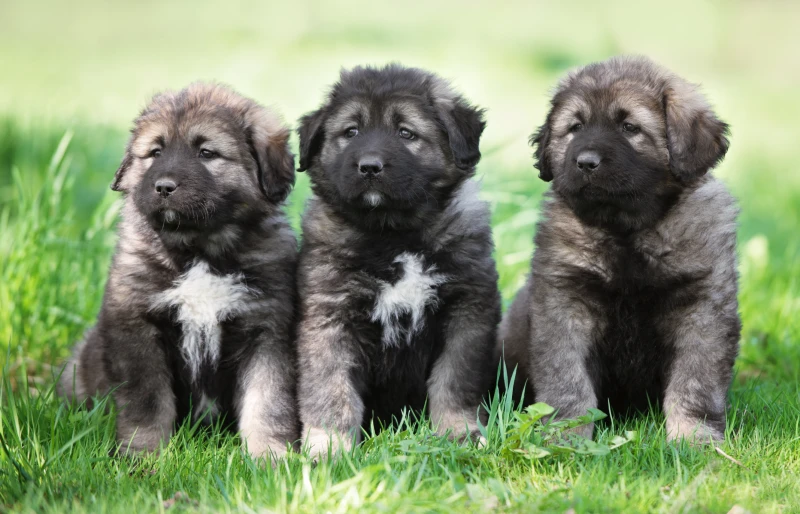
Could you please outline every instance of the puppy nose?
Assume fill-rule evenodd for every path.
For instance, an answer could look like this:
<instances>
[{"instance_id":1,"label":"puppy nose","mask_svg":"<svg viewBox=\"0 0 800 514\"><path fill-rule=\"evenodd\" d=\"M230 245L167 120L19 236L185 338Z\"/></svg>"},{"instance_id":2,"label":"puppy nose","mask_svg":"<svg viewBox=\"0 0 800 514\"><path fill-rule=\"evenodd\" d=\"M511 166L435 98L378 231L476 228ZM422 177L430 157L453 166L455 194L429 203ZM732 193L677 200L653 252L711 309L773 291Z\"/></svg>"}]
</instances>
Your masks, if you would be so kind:
<instances>
[{"instance_id":1,"label":"puppy nose","mask_svg":"<svg viewBox=\"0 0 800 514\"><path fill-rule=\"evenodd\" d=\"M372 156L361 158L358 164L358 168L360 173L365 176L373 176L378 174L382 171L383 167L382 161L379 158Z\"/></svg>"},{"instance_id":2,"label":"puppy nose","mask_svg":"<svg viewBox=\"0 0 800 514\"><path fill-rule=\"evenodd\" d=\"M167 178L157 179L155 186L156 192L160 195L165 198L174 192L178 188L176 182L171 179Z\"/></svg>"},{"instance_id":3,"label":"puppy nose","mask_svg":"<svg viewBox=\"0 0 800 514\"><path fill-rule=\"evenodd\" d=\"M587 150L579 153L577 160L577 165L579 169L585 172L592 172L597 169L601 162L601 158L599 154L595 151L591 150Z\"/></svg>"}]
</instances>

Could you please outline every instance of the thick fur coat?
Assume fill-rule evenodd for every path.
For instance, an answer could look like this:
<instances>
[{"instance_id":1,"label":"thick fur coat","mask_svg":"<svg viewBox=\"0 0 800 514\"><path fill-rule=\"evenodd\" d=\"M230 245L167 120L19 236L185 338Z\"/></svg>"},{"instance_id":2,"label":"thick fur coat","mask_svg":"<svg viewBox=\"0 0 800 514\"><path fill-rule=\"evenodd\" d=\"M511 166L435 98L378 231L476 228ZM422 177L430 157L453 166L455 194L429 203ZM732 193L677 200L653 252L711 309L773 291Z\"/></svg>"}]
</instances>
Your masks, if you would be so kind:
<instances>
[{"instance_id":1,"label":"thick fur coat","mask_svg":"<svg viewBox=\"0 0 800 514\"><path fill-rule=\"evenodd\" d=\"M419 411L426 405L437 431L459 437L477 434L478 409L496 371L492 356L500 305L487 205L478 198L478 184L471 179L480 156L478 145L484 124L481 112L453 93L448 84L429 72L392 65L384 68L358 68L343 72L322 108L302 118L300 129L300 166L310 174L314 194L305 213L298 275L300 306L298 333L300 413L304 440L314 454L328 451L328 445L349 447L374 420L376 427L400 415L403 408Z\"/></svg>"},{"instance_id":2,"label":"thick fur coat","mask_svg":"<svg viewBox=\"0 0 800 514\"><path fill-rule=\"evenodd\" d=\"M610 408L618 415L656 403L664 410L668 437L708 442L724 437L726 397L738 348L740 322L737 310L736 233L737 206L723 185L706 173L723 158L728 148L727 125L720 121L694 86L643 58L616 58L577 70L562 81L555 94L546 122L532 138L541 179L553 182L542 209L543 215L537 230L530 277L508 311L499 331L498 353L504 347L508 366L518 366L534 398L557 408L560 418L583 415L588 408ZM584 428L583 435L592 435L592 427Z\"/></svg>"},{"instance_id":3,"label":"thick fur coat","mask_svg":"<svg viewBox=\"0 0 800 514\"><path fill-rule=\"evenodd\" d=\"M252 456L281 455L298 436L295 367L292 338L296 284L296 240L280 207L294 182L293 157L288 148L289 131L272 112L220 85L194 84L179 92L158 94L136 120L132 136L111 188L123 192L124 204L118 242L98 319L65 367L59 388L63 396L79 401L111 391L118 410L117 436L123 451L154 450L167 441L176 423L188 416L210 422L222 415L236 426Z\"/></svg>"}]
</instances>

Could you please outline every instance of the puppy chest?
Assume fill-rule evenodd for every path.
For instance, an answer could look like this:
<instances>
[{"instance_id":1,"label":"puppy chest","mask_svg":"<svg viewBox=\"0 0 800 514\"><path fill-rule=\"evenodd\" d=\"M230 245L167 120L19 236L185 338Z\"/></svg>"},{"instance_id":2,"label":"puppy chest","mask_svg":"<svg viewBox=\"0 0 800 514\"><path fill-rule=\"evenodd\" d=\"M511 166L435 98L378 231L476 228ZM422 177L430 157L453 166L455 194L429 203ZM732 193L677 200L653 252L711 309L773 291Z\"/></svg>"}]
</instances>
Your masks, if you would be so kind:
<instances>
[{"instance_id":1,"label":"puppy chest","mask_svg":"<svg viewBox=\"0 0 800 514\"><path fill-rule=\"evenodd\" d=\"M581 262L582 272L589 275L590 280L581 281L606 293L620 293L627 297L633 294L648 295L659 289L667 294L677 287L696 280L705 274L705 270L690 269L685 271L670 260L671 248L655 245L650 241L620 241L609 239L586 250L582 256L592 255L590 262Z\"/></svg>"},{"instance_id":2,"label":"puppy chest","mask_svg":"<svg viewBox=\"0 0 800 514\"><path fill-rule=\"evenodd\" d=\"M191 380L196 383L200 378L201 370L206 367L216 369L221 356L222 323L245 311L252 293L245 284L241 274L216 274L205 261L196 261L192 267L173 282L172 287L157 295L153 300L152 309L171 311L174 320L180 327L179 349L184 362L189 371Z\"/></svg>"},{"instance_id":3,"label":"puppy chest","mask_svg":"<svg viewBox=\"0 0 800 514\"><path fill-rule=\"evenodd\" d=\"M393 261L394 277L392 281L379 280L378 290L370 319L382 327L381 343L387 347L397 347L411 344L414 338L425 330L428 317L440 304L439 287L447 281L448 277L438 271L435 265L426 263L423 255L405 252L397 256Z\"/></svg>"}]
</instances>

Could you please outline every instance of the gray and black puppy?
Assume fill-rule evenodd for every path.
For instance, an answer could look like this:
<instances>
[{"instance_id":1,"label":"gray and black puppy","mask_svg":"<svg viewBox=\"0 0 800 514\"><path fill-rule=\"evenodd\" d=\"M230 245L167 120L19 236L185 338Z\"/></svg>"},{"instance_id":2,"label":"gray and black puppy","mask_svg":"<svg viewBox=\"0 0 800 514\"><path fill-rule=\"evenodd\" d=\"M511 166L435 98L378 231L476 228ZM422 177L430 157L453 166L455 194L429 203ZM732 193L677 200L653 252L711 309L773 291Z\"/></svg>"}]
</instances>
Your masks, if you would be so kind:
<instances>
[{"instance_id":1,"label":"gray and black puppy","mask_svg":"<svg viewBox=\"0 0 800 514\"><path fill-rule=\"evenodd\" d=\"M188 416L210 420L222 414L237 425L249 452L255 456L281 455L299 434L292 334L296 288L296 240L280 207L294 183L294 159L287 145L290 133L274 113L220 85L196 83L179 92L157 94L137 119L111 189L123 192L124 204L118 243L97 323L77 346L61 377L60 393L77 402L113 389L113 399L119 409L116 435L124 451L153 450L167 441L176 422Z\"/></svg>"},{"instance_id":2,"label":"gray and black puppy","mask_svg":"<svg viewBox=\"0 0 800 514\"><path fill-rule=\"evenodd\" d=\"M696 87L644 58L615 58L582 68L566 77L558 86L546 122L531 139L541 179L553 182L543 206L543 219L537 230L530 278L513 303L500 328L499 343L505 345L509 365L520 365L536 398L557 408L559 418L583 415L588 408L607 407L618 413L647 407L648 401L659 402L666 416L668 437L707 442L724 437L726 401L740 334L737 300L736 243L737 206L722 184L707 174L728 151L727 125L718 119ZM593 427L586 427L584 435L591 436Z\"/></svg>"},{"instance_id":3,"label":"gray and black puppy","mask_svg":"<svg viewBox=\"0 0 800 514\"><path fill-rule=\"evenodd\" d=\"M482 112L454 93L444 80L423 70L391 65L383 68L359 67L342 73L322 108L303 117L300 123L300 170L309 172L314 193L304 217L298 281L300 307L298 331L299 401L304 440L313 454L328 452L329 440L335 448L349 447L372 418L385 424L405 408L422 409L426 402L436 431L459 437L476 434L479 405L496 371L491 358L501 309L487 204L478 198L478 185L471 179L480 156L479 140L484 127Z\"/></svg>"}]
</instances>

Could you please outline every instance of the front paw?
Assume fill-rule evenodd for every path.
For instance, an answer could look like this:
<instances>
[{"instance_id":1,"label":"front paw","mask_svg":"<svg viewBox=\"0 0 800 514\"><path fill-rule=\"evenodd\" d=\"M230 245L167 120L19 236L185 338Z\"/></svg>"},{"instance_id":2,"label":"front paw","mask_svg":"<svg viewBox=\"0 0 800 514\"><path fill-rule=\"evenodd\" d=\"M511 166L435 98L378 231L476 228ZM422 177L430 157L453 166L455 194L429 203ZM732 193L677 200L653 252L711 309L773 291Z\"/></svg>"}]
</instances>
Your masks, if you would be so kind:
<instances>
[{"instance_id":1,"label":"front paw","mask_svg":"<svg viewBox=\"0 0 800 514\"><path fill-rule=\"evenodd\" d=\"M710 444L724 440L724 432L709 425L703 420L674 414L668 415L666 424L668 441L675 441L683 439L693 445L701 445Z\"/></svg>"},{"instance_id":2,"label":"front paw","mask_svg":"<svg viewBox=\"0 0 800 514\"><path fill-rule=\"evenodd\" d=\"M165 449L168 443L168 440L163 440L154 446L149 444L145 444L137 441L135 439L118 439L115 447L110 450L109 455L115 457L119 456L130 457L143 457L153 453L160 455Z\"/></svg>"},{"instance_id":3,"label":"front paw","mask_svg":"<svg viewBox=\"0 0 800 514\"><path fill-rule=\"evenodd\" d=\"M487 442L479 430L477 422L477 416L473 413L461 411L443 413L435 417L431 416L436 435L443 436L461 443L470 441L480 446L486 446Z\"/></svg>"},{"instance_id":4,"label":"front paw","mask_svg":"<svg viewBox=\"0 0 800 514\"><path fill-rule=\"evenodd\" d=\"M355 444L358 444L359 438L355 430L350 435L334 429L327 430L320 428L310 428L303 439L302 443L302 447L307 450L310 457L316 462L329 456L335 456L344 452L349 452Z\"/></svg>"},{"instance_id":5,"label":"front paw","mask_svg":"<svg viewBox=\"0 0 800 514\"><path fill-rule=\"evenodd\" d=\"M590 423L588 424L579 426L565 429L559 433L562 439L568 439L572 435L579 436L591 440L593 437L594 423Z\"/></svg>"},{"instance_id":6,"label":"front paw","mask_svg":"<svg viewBox=\"0 0 800 514\"><path fill-rule=\"evenodd\" d=\"M138 455L155 452L159 452L168 444L171 433L171 431L159 426L153 427L127 427L122 424L118 425L117 439L118 443L117 454Z\"/></svg>"},{"instance_id":7,"label":"front paw","mask_svg":"<svg viewBox=\"0 0 800 514\"><path fill-rule=\"evenodd\" d=\"M270 462L274 468L278 460L286 456L291 447L286 439L251 433L243 436L243 448L253 459L257 460L262 458Z\"/></svg>"}]
</instances>

